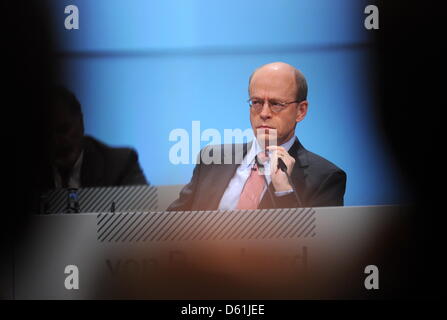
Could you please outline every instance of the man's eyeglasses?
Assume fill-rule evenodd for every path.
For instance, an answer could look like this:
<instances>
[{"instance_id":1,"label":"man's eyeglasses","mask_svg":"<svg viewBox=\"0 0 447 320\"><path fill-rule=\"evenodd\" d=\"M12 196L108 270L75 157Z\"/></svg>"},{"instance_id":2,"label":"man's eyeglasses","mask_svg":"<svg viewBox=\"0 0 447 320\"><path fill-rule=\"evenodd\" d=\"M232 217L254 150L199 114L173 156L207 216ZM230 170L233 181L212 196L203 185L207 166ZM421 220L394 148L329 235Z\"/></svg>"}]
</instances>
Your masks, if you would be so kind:
<instances>
[{"instance_id":1,"label":"man's eyeglasses","mask_svg":"<svg viewBox=\"0 0 447 320\"><path fill-rule=\"evenodd\" d=\"M253 98L255 99L249 99L248 102L251 109L256 112L261 112L265 103L266 102L267 102L269 107L272 112L277 113L281 112L283 110L290 104L294 103L298 103L300 101L282 102L275 100L268 100L266 101L262 99Z\"/></svg>"}]
</instances>

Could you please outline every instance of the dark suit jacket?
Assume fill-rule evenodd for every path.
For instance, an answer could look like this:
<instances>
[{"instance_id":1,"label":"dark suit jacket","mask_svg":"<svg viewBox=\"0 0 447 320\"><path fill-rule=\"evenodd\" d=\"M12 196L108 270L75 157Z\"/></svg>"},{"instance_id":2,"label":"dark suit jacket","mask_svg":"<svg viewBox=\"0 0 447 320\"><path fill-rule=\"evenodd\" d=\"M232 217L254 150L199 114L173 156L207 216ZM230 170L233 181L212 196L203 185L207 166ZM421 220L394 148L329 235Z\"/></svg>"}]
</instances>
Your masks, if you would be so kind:
<instances>
[{"instance_id":1,"label":"dark suit jacket","mask_svg":"<svg viewBox=\"0 0 447 320\"><path fill-rule=\"evenodd\" d=\"M82 187L99 186L141 185L147 184L144 174L138 162L138 156L135 150L127 148L110 147L91 137L87 136L84 139L84 155L81 170L81 183Z\"/></svg>"},{"instance_id":2,"label":"dark suit jacket","mask_svg":"<svg viewBox=\"0 0 447 320\"><path fill-rule=\"evenodd\" d=\"M138 162L138 156L135 150L128 148L120 148L108 146L94 138L89 136L85 136L83 142L83 148L84 152L81 170L81 187L111 186L132 185L143 185L148 183ZM48 188L54 188L54 179L51 173L48 180Z\"/></svg>"},{"instance_id":3,"label":"dark suit jacket","mask_svg":"<svg viewBox=\"0 0 447 320\"><path fill-rule=\"evenodd\" d=\"M345 172L329 161L305 149L297 139L288 152L295 160L295 164L291 175L291 179L299 195L303 207L342 206L346 183L346 176ZM217 151L221 153L221 164L205 164L201 161L195 167L191 181L182 190L178 199L169 206L168 211L193 210L217 210L220 201L230 181L233 177L240 163L241 159L234 159L236 146L243 148L242 158L244 157L251 145L232 145L210 146L203 149L199 155L202 160L204 154L212 154ZM300 207L294 194L290 194L282 197L276 197L271 183L269 187L273 195L276 205L273 205L269 192L265 192L258 208L287 208ZM224 164L226 160L232 160L232 164ZM224 153L225 148L231 152ZM229 153L232 159L227 159Z\"/></svg>"}]
</instances>

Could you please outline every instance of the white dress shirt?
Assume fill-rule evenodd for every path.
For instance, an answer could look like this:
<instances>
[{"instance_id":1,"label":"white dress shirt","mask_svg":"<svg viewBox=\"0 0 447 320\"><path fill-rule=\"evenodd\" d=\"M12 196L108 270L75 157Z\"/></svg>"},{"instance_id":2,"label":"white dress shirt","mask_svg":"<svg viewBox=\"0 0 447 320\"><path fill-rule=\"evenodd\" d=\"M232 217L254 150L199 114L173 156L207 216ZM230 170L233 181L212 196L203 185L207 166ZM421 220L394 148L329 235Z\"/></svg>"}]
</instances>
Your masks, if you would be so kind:
<instances>
[{"instance_id":1,"label":"white dress shirt","mask_svg":"<svg viewBox=\"0 0 447 320\"><path fill-rule=\"evenodd\" d=\"M256 155L263 151L256 139L254 139L251 147L228 185L219 203L219 210L232 210L236 209L241 193L255 163L255 159ZM270 165L270 161L268 160L264 163L265 171L265 175L269 185L271 181L271 177L269 173ZM280 146L288 151L294 143L296 139L295 136ZM277 197L290 193L288 192L284 192L280 193L275 193ZM267 189L266 185L261 195L261 200Z\"/></svg>"}]
</instances>

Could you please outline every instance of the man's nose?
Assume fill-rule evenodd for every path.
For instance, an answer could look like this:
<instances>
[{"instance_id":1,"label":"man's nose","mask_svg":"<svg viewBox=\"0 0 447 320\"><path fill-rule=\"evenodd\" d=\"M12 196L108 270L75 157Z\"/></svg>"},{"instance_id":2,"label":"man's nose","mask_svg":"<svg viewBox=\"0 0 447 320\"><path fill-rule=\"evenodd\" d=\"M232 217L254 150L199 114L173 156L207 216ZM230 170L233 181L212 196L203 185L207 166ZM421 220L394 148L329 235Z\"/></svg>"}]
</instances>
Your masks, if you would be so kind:
<instances>
[{"instance_id":1,"label":"man's nose","mask_svg":"<svg viewBox=\"0 0 447 320\"><path fill-rule=\"evenodd\" d=\"M264 103L260 113L260 117L263 119L266 119L271 118L272 114L272 112L270 108L268 100L267 99Z\"/></svg>"}]
</instances>

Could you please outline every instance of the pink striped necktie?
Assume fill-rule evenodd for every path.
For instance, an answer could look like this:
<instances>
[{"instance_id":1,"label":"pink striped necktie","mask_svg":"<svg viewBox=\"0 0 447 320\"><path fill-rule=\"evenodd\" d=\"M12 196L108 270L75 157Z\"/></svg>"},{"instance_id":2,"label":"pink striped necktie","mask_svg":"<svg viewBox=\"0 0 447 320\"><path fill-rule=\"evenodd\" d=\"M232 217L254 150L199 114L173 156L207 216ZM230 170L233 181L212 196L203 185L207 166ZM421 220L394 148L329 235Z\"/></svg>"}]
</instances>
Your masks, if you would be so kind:
<instances>
[{"instance_id":1,"label":"pink striped necktie","mask_svg":"<svg viewBox=\"0 0 447 320\"><path fill-rule=\"evenodd\" d=\"M263 176L259 171L257 164L255 163L251 170L250 175L245 184L243 189L238 203L236 209L257 209L261 200L261 196L265 186L265 180Z\"/></svg>"}]
</instances>

